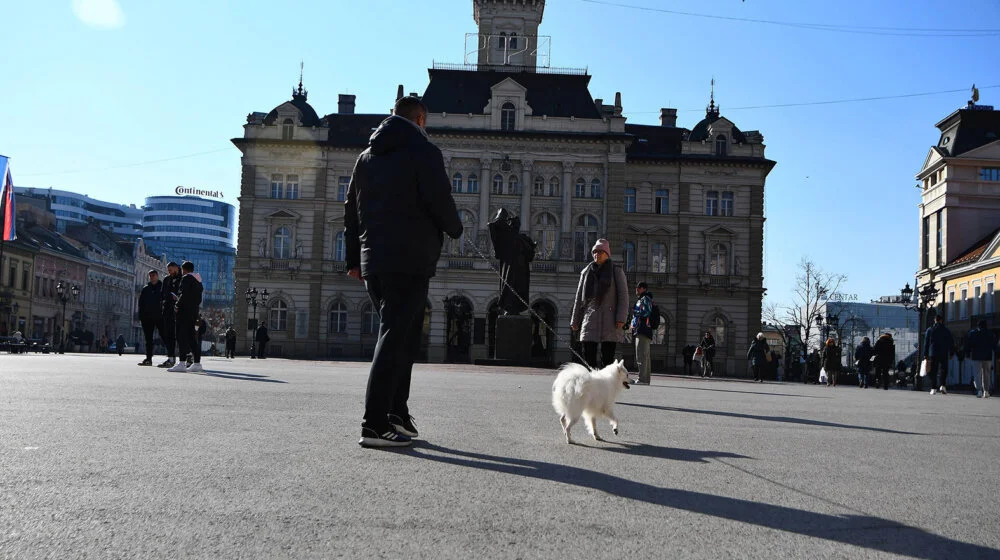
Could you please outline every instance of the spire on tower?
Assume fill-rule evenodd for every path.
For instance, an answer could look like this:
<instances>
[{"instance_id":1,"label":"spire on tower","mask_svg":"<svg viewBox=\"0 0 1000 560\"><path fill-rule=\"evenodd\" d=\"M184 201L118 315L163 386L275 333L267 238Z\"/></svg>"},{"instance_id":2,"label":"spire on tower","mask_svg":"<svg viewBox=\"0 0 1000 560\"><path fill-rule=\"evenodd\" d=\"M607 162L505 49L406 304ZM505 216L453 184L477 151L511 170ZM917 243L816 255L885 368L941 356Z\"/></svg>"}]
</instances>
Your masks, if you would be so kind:
<instances>
[{"instance_id":1,"label":"spire on tower","mask_svg":"<svg viewBox=\"0 0 1000 560\"><path fill-rule=\"evenodd\" d=\"M713 76L711 80L710 103L706 111L706 116L718 116L720 108L715 105L714 100L714 89L715 81Z\"/></svg>"},{"instance_id":2,"label":"spire on tower","mask_svg":"<svg viewBox=\"0 0 1000 560\"><path fill-rule=\"evenodd\" d=\"M300 77L297 89L293 89L293 99L300 97L306 100L308 92L303 87L304 61L300 61Z\"/></svg>"}]
</instances>

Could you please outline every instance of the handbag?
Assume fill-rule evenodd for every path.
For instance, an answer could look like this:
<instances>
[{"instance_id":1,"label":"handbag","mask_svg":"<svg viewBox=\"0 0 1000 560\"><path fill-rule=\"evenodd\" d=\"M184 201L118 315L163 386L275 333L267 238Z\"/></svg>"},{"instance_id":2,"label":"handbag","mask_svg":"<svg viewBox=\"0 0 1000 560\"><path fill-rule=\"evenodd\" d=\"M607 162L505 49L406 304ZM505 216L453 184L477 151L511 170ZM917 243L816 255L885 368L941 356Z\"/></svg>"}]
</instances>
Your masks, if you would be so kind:
<instances>
[{"instance_id":1,"label":"handbag","mask_svg":"<svg viewBox=\"0 0 1000 560\"><path fill-rule=\"evenodd\" d=\"M819 383L826 383L828 380L827 372L826 372L825 368L821 368L819 376Z\"/></svg>"},{"instance_id":2,"label":"handbag","mask_svg":"<svg viewBox=\"0 0 1000 560\"><path fill-rule=\"evenodd\" d=\"M919 374L920 377L925 377L928 375L929 365L929 359L924 359L921 363Z\"/></svg>"}]
</instances>

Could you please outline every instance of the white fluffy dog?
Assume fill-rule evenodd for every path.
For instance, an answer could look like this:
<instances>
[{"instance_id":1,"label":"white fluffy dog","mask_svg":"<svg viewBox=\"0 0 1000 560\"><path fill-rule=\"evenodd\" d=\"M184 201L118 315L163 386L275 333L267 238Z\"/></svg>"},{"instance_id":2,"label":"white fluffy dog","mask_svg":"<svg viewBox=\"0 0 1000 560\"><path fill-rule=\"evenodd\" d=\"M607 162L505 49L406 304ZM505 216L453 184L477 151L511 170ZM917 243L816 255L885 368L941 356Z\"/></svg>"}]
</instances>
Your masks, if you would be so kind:
<instances>
[{"instance_id":1,"label":"white fluffy dog","mask_svg":"<svg viewBox=\"0 0 1000 560\"><path fill-rule=\"evenodd\" d=\"M598 417L607 417L614 432L618 436L618 423L613 413L613 406L620 390L629 388L627 371L622 360L616 362L600 370L590 370L585 366L573 363L563 365L553 384L552 404L560 419L567 443L573 443L570 432L571 428L582 416L589 431L596 441L603 441L597 432L595 422Z\"/></svg>"}]
</instances>

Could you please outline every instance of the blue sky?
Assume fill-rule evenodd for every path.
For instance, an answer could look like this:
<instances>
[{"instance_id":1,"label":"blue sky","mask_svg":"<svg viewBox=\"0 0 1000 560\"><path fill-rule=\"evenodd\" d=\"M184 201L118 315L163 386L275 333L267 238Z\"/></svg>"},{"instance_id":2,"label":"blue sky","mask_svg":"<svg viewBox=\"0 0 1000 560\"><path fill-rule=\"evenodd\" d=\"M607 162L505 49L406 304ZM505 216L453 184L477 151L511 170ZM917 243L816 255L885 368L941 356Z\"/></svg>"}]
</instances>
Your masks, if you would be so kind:
<instances>
[{"instance_id":1,"label":"blue sky","mask_svg":"<svg viewBox=\"0 0 1000 560\"><path fill-rule=\"evenodd\" d=\"M426 0L416 10L399 0L222 1L57 0L9 3L4 9L5 46L0 53L1 82L0 153L10 156L16 185L62 188L117 202L140 204L145 196L171 192L176 185L224 190L227 200L236 200L240 176L239 153L228 140L241 134L247 112L267 111L289 98L303 59L309 100L320 114L335 112L339 92L357 94L358 112L387 112L400 82L409 91L423 92L431 62L462 62L464 34L475 31L471 0ZM552 66L589 68L592 96L609 100L620 90L628 122L656 124L660 106L679 108L678 125L690 128L703 116L712 76L722 113L744 130L762 131L770 158L779 162L767 181L766 285L773 300L789 301L798 261L807 255L825 269L850 276L844 291L865 300L898 291L917 267L919 193L913 177L938 135L933 123L967 102L971 84L981 86L981 103L1000 105L1000 86L999 66L1000 34L976 37L912 36L906 32L848 33L681 15L575 0L548 0L541 33L552 37ZM737 18L885 28L1000 29L1000 2L906 0L819 2L745 0L622 0L614 3ZM897 95L955 89L962 92L867 102L781 108L735 109L739 107Z\"/></svg>"}]
</instances>

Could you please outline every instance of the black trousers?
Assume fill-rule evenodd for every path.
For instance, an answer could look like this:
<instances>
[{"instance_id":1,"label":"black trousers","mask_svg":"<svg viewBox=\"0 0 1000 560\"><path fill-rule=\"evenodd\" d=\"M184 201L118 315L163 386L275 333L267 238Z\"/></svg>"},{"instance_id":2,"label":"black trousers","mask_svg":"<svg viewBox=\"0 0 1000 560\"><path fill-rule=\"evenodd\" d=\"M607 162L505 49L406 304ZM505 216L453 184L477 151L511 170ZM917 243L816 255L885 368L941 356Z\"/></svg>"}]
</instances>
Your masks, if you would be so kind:
<instances>
[{"instance_id":1,"label":"black trousers","mask_svg":"<svg viewBox=\"0 0 1000 560\"><path fill-rule=\"evenodd\" d=\"M166 354L168 358L173 359L176 355L175 351L177 343L176 316L172 313L168 313L163 316L162 325L160 332L161 338L166 349Z\"/></svg>"},{"instance_id":2,"label":"black trousers","mask_svg":"<svg viewBox=\"0 0 1000 560\"><path fill-rule=\"evenodd\" d=\"M183 360L190 354L193 363L200 363L201 355L201 351L195 327L196 317L177 316L176 320L177 340L180 351L178 357L178 361Z\"/></svg>"},{"instance_id":3,"label":"black trousers","mask_svg":"<svg viewBox=\"0 0 1000 560\"><path fill-rule=\"evenodd\" d=\"M946 381L948 374L948 357L941 357L935 356L929 358L930 362L930 369L928 377L933 381L932 389L938 389L939 387L946 386Z\"/></svg>"},{"instance_id":4,"label":"black trousers","mask_svg":"<svg viewBox=\"0 0 1000 560\"><path fill-rule=\"evenodd\" d=\"M762 365L758 363L751 365L754 381L760 381L763 379L762 374Z\"/></svg>"},{"instance_id":5,"label":"black trousers","mask_svg":"<svg viewBox=\"0 0 1000 560\"><path fill-rule=\"evenodd\" d=\"M369 297L380 318L379 335L371 365L366 395L363 426L380 432L388 428L387 414L394 414L404 418L409 415L408 404L412 367L419 350L429 283L429 278L425 276L400 274L370 276L365 279Z\"/></svg>"},{"instance_id":6,"label":"black trousers","mask_svg":"<svg viewBox=\"0 0 1000 560\"><path fill-rule=\"evenodd\" d=\"M227 342L226 345L226 358L235 358L235 342L231 343Z\"/></svg>"},{"instance_id":7,"label":"black trousers","mask_svg":"<svg viewBox=\"0 0 1000 560\"><path fill-rule=\"evenodd\" d=\"M262 359L266 358L266 347L267 341L257 341L255 346L256 358L258 359Z\"/></svg>"},{"instance_id":8,"label":"black trousers","mask_svg":"<svg viewBox=\"0 0 1000 560\"><path fill-rule=\"evenodd\" d=\"M595 342L586 341L582 342L584 353L584 357L592 369L598 369L610 365L614 360L616 348L616 342ZM602 359L598 363L597 356L597 350L599 345L600 346Z\"/></svg>"},{"instance_id":9,"label":"black trousers","mask_svg":"<svg viewBox=\"0 0 1000 560\"><path fill-rule=\"evenodd\" d=\"M141 322L144 335L146 352L146 359L151 361L154 351L153 352L154 343L153 334L155 329L159 331L161 339L165 338L163 333L164 329L162 321L149 321L145 320Z\"/></svg>"},{"instance_id":10,"label":"black trousers","mask_svg":"<svg viewBox=\"0 0 1000 560\"><path fill-rule=\"evenodd\" d=\"M875 383L876 387L880 385L885 389L887 389L889 385L889 368L881 365L876 365L875 370L875 377L876 375Z\"/></svg>"}]
</instances>

